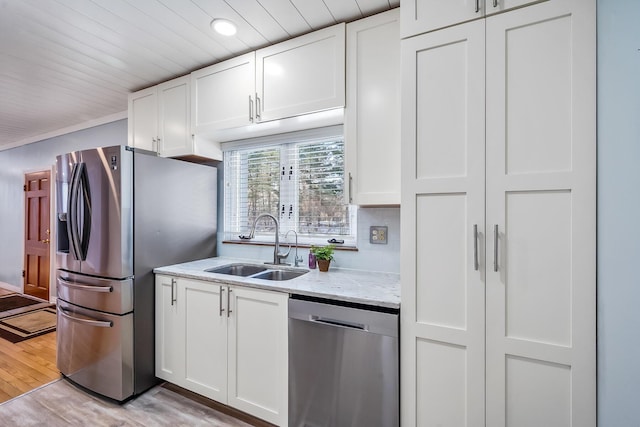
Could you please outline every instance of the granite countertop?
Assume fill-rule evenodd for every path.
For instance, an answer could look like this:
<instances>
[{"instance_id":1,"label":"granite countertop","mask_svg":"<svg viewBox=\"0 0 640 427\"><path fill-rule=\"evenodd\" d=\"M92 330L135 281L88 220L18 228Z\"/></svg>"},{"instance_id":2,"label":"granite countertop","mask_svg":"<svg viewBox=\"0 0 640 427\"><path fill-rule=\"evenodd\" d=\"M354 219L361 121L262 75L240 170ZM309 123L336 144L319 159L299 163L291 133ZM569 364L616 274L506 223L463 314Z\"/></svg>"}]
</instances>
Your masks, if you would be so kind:
<instances>
[{"instance_id":1,"label":"granite countertop","mask_svg":"<svg viewBox=\"0 0 640 427\"><path fill-rule=\"evenodd\" d=\"M293 279L281 281L276 281L207 272L203 270L234 263L242 263L260 265L268 268L291 269L296 268L285 266L272 266L259 261L220 257L216 257L179 264L155 268L154 273L202 280L220 284L228 284L323 298L397 309L400 305L400 278L399 274L335 268L330 268L329 272L321 272L317 269L312 269L307 273Z\"/></svg>"}]
</instances>

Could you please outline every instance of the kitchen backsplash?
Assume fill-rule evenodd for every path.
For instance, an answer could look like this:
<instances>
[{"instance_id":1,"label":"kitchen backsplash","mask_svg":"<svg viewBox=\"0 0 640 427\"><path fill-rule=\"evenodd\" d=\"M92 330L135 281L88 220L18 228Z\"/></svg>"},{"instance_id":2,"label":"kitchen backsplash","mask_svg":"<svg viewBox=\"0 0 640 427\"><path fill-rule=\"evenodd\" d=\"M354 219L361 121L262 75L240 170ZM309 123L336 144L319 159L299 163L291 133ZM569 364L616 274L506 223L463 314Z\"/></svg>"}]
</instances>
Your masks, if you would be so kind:
<instances>
[{"instance_id":1,"label":"kitchen backsplash","mask_svg":"<svg viewBox=\"0 0 640 427\"><path fill-rule=\"evenodd\" d=\"M399 273L400 269L400 207L366 208L360 207L358 211L358 234L357 243L358 251L336 251L331 265L334 267L373 271ZM250 259L269 260L273 258L273 246L262 246L235 244L222 244L223 232L219 232L217 254L221 256ZM387 226L387 244L370 244L369 239L369 226ZM303 257L305 266L308 256L308 249L301 249L297 252ZM222 230L223 224L219 220L218 231ZM290 255L288 262L292 261L294 255Z\"/></svg>"}]
</instances>

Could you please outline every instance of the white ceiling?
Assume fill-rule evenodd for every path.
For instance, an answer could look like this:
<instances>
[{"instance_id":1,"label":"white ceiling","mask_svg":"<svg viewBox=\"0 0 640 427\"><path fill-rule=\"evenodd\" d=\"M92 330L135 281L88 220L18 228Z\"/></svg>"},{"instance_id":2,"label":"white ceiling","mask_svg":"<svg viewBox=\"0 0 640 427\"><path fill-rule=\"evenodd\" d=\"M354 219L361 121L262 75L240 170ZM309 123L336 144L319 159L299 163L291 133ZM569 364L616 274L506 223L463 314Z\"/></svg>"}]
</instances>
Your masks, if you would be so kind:
<instances>
[{"instance_id":1,"label":"white ceiling","mask_svg":"<svg viewBox=\"0 0 640 427\"><path fill-rule=\"evenodd\" d=\"M128 93L159 83L236 55L340 22L353 20L398 6L400 0L0 0L0 150L37 140L58 130L120 114L126 111ZM227 18L238 25L238 33L230 38L216 35L208 26L213 18Z\"/></svg>"}]
</instances>

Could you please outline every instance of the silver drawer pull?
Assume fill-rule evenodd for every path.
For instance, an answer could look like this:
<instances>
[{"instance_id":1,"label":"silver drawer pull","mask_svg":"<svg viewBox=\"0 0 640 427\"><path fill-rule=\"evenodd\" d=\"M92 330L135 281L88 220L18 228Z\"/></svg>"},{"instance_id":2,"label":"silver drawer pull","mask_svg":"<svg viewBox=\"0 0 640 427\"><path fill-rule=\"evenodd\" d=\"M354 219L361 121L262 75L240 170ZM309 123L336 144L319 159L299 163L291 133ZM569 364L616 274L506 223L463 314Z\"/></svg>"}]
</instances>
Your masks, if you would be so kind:
<instances>
[{"instance_id":1,"label":"silver drawer pull","mask_svg":"<svg viewBox=\"0 0 640 427\"><path fill-rule=\"evenodd\" d=\"M499 239L499 233L498 224L494 225L494 272L498 272L499 266L498 259L499 253L498 249Z\"/></svg>"},{"instance_id":2,"label":"silver drawer pull","mask_svg":"<svg viewBox=\"0 0 640 427\"><path fill-rule=\"evenodd\" d=\"M67 311L60 307L59 310L60 314L65 318L72 321L90 326L109 328L113 327L113 321L108 321L90 320L78 318L70 315Z\"/></svg>"},{"instance_id":3,"label":"silver drawer pull","mask_svg":"<svg viewBox=\"0 0 640 427\"><path fill-rule=\"evenodd\" d=\"M474 223L473 229L474 237L473 235L474 241L474 270L477 271L479 270L479 264L478 243L478 225Z\"/></svg>"},{"instance_id":4,"label":"silver drawer pull","mask_svg":"<svg viewBox=\"0 0 640 427\"><path fill-rule=\"evenodd\" d=\"M113 286L97 286L82 284L77 283L79 282L72 282L64 278L60 277L58 279L60 283L70 288L88 291L93 292L108 293L113 291Z\"/></svg>"},{"instance_id":5,"label":"silver drawer pull","mask_svg":"<svg viewBox=\"0 0 640 427\"><path fill-rule=\"evenodd\" d=\"M223 286L220 286L219 289L219 316L222 317L225 310L223 307L223 294L224 290Z\"/></svg>"}]
</instances>

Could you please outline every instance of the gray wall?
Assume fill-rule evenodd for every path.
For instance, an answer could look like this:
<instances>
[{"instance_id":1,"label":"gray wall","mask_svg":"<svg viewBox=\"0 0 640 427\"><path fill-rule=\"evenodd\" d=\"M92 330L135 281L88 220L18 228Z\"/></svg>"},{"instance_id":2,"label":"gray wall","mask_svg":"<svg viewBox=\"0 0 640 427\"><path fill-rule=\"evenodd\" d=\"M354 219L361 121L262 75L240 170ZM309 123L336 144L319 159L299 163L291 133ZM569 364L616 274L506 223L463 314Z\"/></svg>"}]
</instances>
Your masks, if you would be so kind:
<instances>
[{"instance_id":1,"label":"gray wall","mask_svg":"<svg viewBox=\"0 0 640 427\"><path fill-rule=\"evenodd\" d=\"M0 281L5 282L22 291L23 286L22 271L24 262L23 258L24 248L24 194L23 189L25 172L51 169L57 155L76 150L104 146L126 144L127 138L127 120L122 120L7 150L0 151L0 234L1 238L0 253Z\"/></svg>"},{"instance_id":2,"label":"gray wall","mask_svg":"<svg viewBox=\"0 0 640 427\"><path fill-rule=\"evenodd\" d=\"M598 0L598 264L598 418L600 427L640 426L640 276L638 267L640 260L640 0Z\"/></svg>"}]
</instances>

